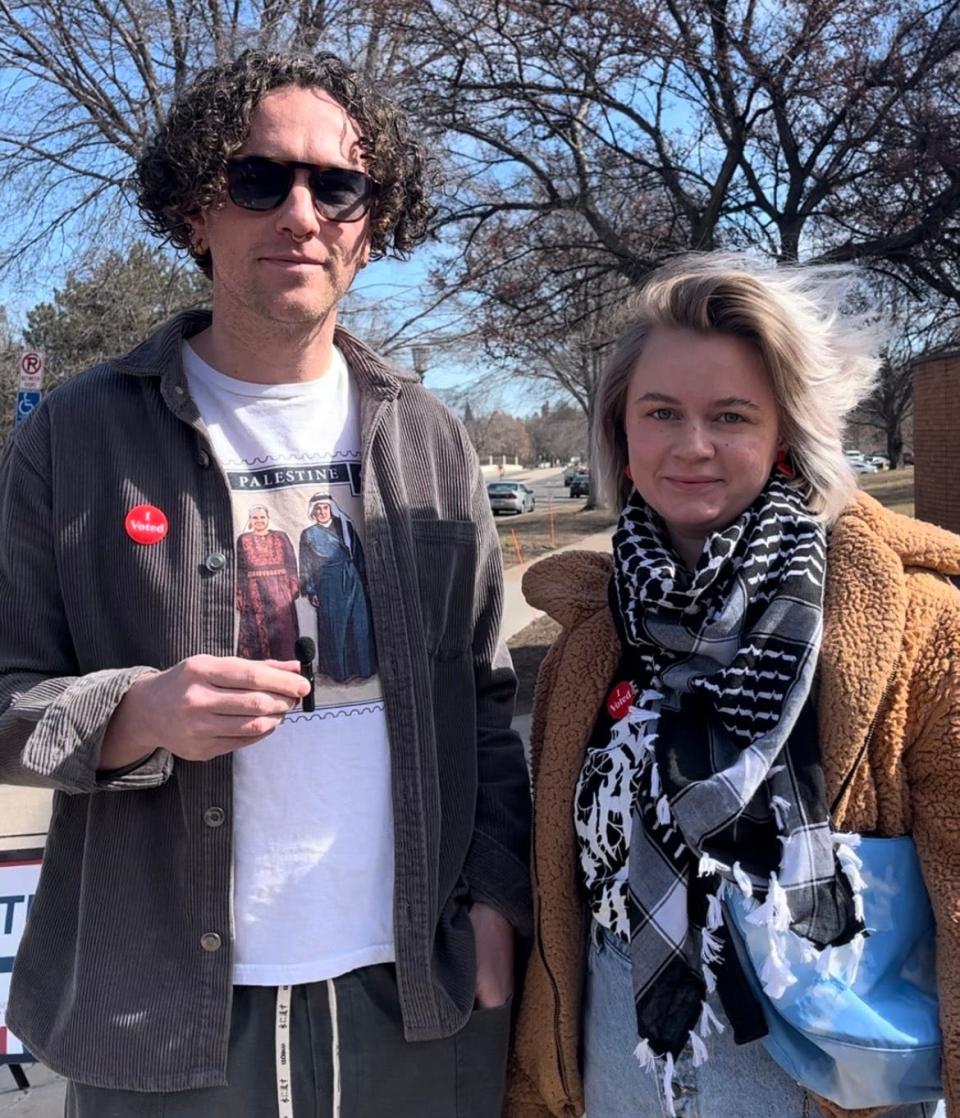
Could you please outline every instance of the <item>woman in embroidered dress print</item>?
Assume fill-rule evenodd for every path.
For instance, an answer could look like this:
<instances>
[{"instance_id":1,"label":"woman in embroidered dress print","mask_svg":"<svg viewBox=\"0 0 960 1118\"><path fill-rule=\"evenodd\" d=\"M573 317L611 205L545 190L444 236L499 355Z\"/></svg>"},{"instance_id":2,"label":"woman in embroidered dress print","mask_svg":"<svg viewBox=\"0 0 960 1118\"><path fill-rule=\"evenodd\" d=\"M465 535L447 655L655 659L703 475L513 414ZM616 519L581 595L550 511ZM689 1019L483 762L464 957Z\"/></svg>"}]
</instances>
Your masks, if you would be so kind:
<instances>
[{"instance_id":1,"label":"woman in embroidered dress print","mask_svg":"<svg viewBox=\"0 0 960 1118\"><path fill-rule=\"evenodd\" d=\"M319 493L310 500L308 515L314 523L302 532L300 540L301 590L316 611L318 631L318 671L337 682L370 677L376 673L375 649L365 585L365 567L362 546L350 520L330 497Z\"/></svg>"},{"instance_id":2,"label":"woman in embroidered dress print","mask_svg":"<svg viewBox=\"0 0 960 1118\"><path fill-rule=\"evenodd\" d=\"M874 905L856 850L860 835L912 835L936 921L936 984L943 1037L942 1083L948 1113L960 1115L960 595L945 577L960 575L960 538L884 508L857 488L842 446L847 415L872 389L878 362L868 332L838 314L841 280L835 272L768 266L735 255L684 256L656 270L630 305L599 387L594 416L594 475L620 514L610 557L581 551L548 557L524 575L524 594L561 626L538 677L531 743L535 808L532 865L538 917L518 1019L507 1112L510 1118L671 1118L787 1118L879 1114L908 1118L943 1114L935 1049L924 1085L909 1093L900 1073L861 1075L840 1060L832 1076L780 1068L763 1044L769 1030L758 992L773 1006L813 962L830 975L853 973L868 945L863 905ZM756 969L738 954L726 915L741 908L760 939Z\"/></svg>"},{"instance_id":3,"label":"woman in embroidered dress print","mask_svg":"<svg viewBox=\"0 0 960 1118\"><path fill-rule=\"evenodd\" d=\"M237 656L251 659L288 659L293 655L294 645L299 635L295 601L299 595L299 579L293 545L285 532L269 529L269 511L264 505L253 505L248 511L247 529L237 539L237 578L236 607L239 613Z\"/></svg>"}]
</instances>

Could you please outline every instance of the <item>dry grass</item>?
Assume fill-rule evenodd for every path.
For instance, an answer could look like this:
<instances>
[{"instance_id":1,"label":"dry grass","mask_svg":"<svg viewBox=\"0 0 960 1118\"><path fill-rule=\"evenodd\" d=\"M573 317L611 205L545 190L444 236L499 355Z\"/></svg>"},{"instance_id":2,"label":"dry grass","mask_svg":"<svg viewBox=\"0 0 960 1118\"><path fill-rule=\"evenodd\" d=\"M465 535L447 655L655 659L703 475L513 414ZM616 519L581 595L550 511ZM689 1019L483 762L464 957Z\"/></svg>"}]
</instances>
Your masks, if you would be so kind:
<instances>
[{"instance_id":1,"label":"dry grass","mask_svg":"<svg viewBox=\"0 0 960 1118\"><path fill-rule=\"evenodd\" d=\"M914 512L914 470L912 466L896 470L884 471L871 475L861 475L859 480L862 489L893 511L913 516Z\"/></svg>"},{"instance_id":2,"label":"dry grass","mask_svg":"<svg viewBox=\"0 0 960 1118\"><path fill-rule=\"evenodd\" d=\"M609 509L585 509L585 500L562 497L553 502L552 514L549 506L540 503L534 512L520 515L498 516L496 522L500 537L504 566L509 567L541 557L558 547L576 543L581 538L613 527L617 518Z\"/></svg>"},{"instance_id":3,"label":"dry grass","mask_svg":"<svg viewBox=\"0 0 960 1118\"><path fill-rule=\"evenodd\" d=\"M544 614L517 634L508 642L518 680L518 689L516 705L516 714L521 715L531 713L533 706L533 696L536 677L541 662L552 643L560 634L560 625Z\"/></svg>"}]
</instances>

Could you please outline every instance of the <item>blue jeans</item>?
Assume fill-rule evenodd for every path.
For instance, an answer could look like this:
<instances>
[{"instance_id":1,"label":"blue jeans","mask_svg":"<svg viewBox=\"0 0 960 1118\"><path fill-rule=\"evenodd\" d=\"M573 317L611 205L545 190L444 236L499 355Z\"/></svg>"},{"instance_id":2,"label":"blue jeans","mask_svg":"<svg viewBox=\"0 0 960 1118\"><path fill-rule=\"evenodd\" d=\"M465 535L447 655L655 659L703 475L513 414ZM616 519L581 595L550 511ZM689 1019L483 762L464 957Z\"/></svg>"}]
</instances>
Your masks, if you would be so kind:
<instances>
[{"instance_id":1,"label":"blue jeans","mask_svg":"<svg viewBox=\"0 0 960 1118\"><path fill-rule=\"evenodd\" d=\"M642 1069L632 1053L638 1038L628 950L621 940L595 924L588 954L588 972L585 996L583 1061L587 1118L668 1118L662 1077ZM698 1068L694 1068L689 1047L677 1060L673 1084L674 1108L677 1118L764 1118L770 1114L782 1118L817 1118L819 1110L811 1097L776 1065L760 1042L737 1046L718 999L711 999L711 1008L726 1028L722 1034L712 1033L706 1041L710 1058ZM887 1112L884 1118L945 1118L945 1105L928 1103L902 1107Z\"/></svg>"}]
</instances>

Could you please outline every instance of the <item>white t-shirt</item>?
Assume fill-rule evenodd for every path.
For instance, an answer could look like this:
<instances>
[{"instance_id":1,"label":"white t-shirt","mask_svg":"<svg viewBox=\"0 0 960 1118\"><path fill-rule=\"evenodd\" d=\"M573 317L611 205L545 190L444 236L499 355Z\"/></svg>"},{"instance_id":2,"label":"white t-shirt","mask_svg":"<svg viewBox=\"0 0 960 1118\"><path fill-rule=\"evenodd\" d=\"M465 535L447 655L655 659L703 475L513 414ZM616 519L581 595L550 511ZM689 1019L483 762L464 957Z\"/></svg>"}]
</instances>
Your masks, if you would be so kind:
<instances>
[{"instance_id":1,"label":"white t-shirt","mask_svg":"<svg viewBox=\"0 0 960 1118\"><path fill-rule=\"evenodd\" d=\"M236 542L237 655L257 659L293 659L295 639L308 636L316 642L316 711L293 710L271 736L234 754L234 983L252 986L314 982L395 958L393 933L394 843L389 746L365 579L360 474L361 450L357 395L339 350L324 375L310 382L275 385L251 384L222 374L204 363L186 342L182 352L188 383L231 491Z\"/></svg>"}]
</instances>

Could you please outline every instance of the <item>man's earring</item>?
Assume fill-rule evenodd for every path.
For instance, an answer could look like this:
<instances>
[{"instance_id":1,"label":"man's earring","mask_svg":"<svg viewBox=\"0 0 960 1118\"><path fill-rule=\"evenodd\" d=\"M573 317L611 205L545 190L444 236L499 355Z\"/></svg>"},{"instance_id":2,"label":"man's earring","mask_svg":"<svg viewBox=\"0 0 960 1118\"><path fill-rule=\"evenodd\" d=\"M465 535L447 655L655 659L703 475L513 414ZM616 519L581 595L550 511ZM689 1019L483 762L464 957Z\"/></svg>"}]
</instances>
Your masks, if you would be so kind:
<instances>
[{"instance_id":1,"label":"man's earring","mask_svg":"<svg viewBox=\"0 0 960 1118\"><path fill-rule=\"evenodd\" d=\"M792 480L796 478L797 474L796 467L791 457L788 449L786 447L778 449L775 461L775 470L783 477L787 480Z\"/></svg>"}]
</instances>

